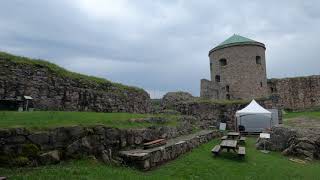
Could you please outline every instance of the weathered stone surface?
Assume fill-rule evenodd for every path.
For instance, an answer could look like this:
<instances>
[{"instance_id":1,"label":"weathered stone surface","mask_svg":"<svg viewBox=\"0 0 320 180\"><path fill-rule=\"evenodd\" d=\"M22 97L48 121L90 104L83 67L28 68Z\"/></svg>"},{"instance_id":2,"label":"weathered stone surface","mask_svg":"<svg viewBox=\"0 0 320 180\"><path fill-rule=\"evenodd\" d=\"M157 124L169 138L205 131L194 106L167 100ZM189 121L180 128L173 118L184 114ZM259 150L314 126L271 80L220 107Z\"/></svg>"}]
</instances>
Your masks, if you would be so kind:
<instances>
[{"instance_id":1,"label":"weathered stone surface","mask_svg":"<svg viewBox=\"0 0 320 180\"><path fill-rule=\"evenodd\" d=\"M243 44L239 45L231 46L224 48L209 51L210 65L211 81L205 80L201 80L201 88L200 97L208 97L216 99L249 99L263 97L267 96L266 59L265 61L265 47L258 43L259 44ZM256 63L256 58L259 57L260 61L259 63ZM221 60L225 60L225 64L221 64Z\"/></svg>"},{"instance_id":2,"label":"weathered stone surface","mask_svg":"<svg viewBox=\"0 0 320 180\"><path fill-rule=\"evenodd\" d=\"M314 76L298 77L290 78L276 79L272 79L268 80L268 85L269 93L272 95L278 96L281 103L285 109L297 110L301 110L319 106L320 104L320 75L316 75Z\"/></svg>"},{"instance_id":3,"label":"weathered stone surface","mask_svg":"<svg viewBox=\"0 0 320 180\"><path fill-rule=\"evenodd\" d=\"M266 149L276 151L282 151L282 154L286 155L303 157L309 160L316 159L320 158L320 130L318 129L295 129L284 127L276 127L272 128L271 135L269 140L265 140L259 139L256 145L258 149L263 149L264 143L265 141L266 145Z\"/></svg>"},{"instance_id":4,"label":"weathered stone surface","mask_svg":"<svg viewBox=\"0 0 320 180\"><path fill-rule=\"evenodd\" d=\"M270 139L267 140L263 139L258 139L257 143L256 145L257 149L263 149L265 143L266 149L274 151L282 151L288 147L289 145L289 139L301 136L297 130L296 129L280 127L273 127L271 133Z\"/></svg>"},{"instance_id":5,"label":"weathered stone surface","mask_svg":"<svg viewBox=\"0 0 320 180\"><path fill-rule=\"evenodd\" d=\"M34 133L29 135L28 138L31 142L36 144L39 145L48 145L50 141L50 137L48 133L44 132L39 132L41 133Z\"/></svg>"},{"instance_id":6,"label":"weathered stone surface","mask_svg":"<svg viewBox=\"0 0 320 180\"><path fill-rule=\"evenodd\" d=\"M168 92L168 93L164 95L161 101L161 107L164 109L175 109L175 106L179 103L188 101L194 99L194 98L190 93L186 92Z\"/></svg>"},{"instance_id":7,"label":"weathered stone surface","mask_svg":"<svg viewBox=\"0 0 320 180\"><path fill-rule=\"evenodd\" d=\"M145 150L143 149L137 149L125 151L120 151L119 156L123 158L123 163L127 165L136 167L143 170L148 170L152 168L170 160L174 159L180 155L187 152L203 143L207 142L211 139L215 137L218 133L214 131L208 131L204 130L190 135L183 136L173 139L168 140L166 145L161 146Z\"/></svg>"},{"instance_id":8,"label":"weathered stone surface","mask_svg":"<svg viewBox=\"0 0 320 180\"><path fill-rule=\"evenodd\" d=\"M6 137L6 142L10 144L24 143L26 140L25 136L19 135L17 136L11 136L7 138Z\"/></svg>"},{"instance_id":9,"label":"weathered stone surface","mask_svg":"<svg viewBox=\"0 0 320 180\"><path fill-rule=\"evenodd\" d=\"M6 129L0 129L0 138L5 138L10 136L11 134L10 130Z\"/></svg>"},{"instance_id":10,"label":"weathered stone surface","mask_svg":"<svg viewBox=\"0 0 320 180\"><path fill-rule=\"evenodd\" d=\"M7 58L5 58L0 60L0 71L2 74L0 77L0 99L16 99L24 95L33 96L33 104L36 109L47 110L89 111L108 112L124 112L145 113L150 111L150 98L148 93L144 90L132 87L119 85L107 81L99 83L93 80L89 80L82 78L73 78L68 76L64 76L53 71L44 65L36 65L33 63L20 63L14 62Z\"/></svg>"},{"instance_id":11,"label":"weathered stone surface","mask_svg":"<svg viewBox=\"0 0 320 180\"><path fill-rule=\"evenodd\" d=\"M41 164L46 165L51 164L55 164L60 162L60 152L57 150L52 150L54 151L50 151L46 153L41 154L40 156L40 160Z\"/></svg>"},{"instance_id":12,"label":"weathered stone surface","mask_svg":"<svg viewBox=\"0 0 320 180\"><path fill-rule=\"evenodd\" d=\"M79 158L85 156L94 156L99 157L106 162L110 160L113 162L118 159L110 156L115 156L120 149L135 146L139 146L143 143L162 138L172 138L190 133L192 130L191 124L195 119L191 117L182 117L181 122L178 127L152 127L140 129L120 129L107 127L100 125L93 127L83 127L79 126L67 127L60 127L39 132L27 132L20 128L16 129L14 128L1 131L7 134L0 139L0 155L8 155L16 157L21 156L27 156L32 162L36 162L40 159L38 158L40 150L45 158L48 154L45 152L59 150L61 154L60 159ZM108 155L109 160L107 160L106 155Z\"/></svg>"}]
</instances>

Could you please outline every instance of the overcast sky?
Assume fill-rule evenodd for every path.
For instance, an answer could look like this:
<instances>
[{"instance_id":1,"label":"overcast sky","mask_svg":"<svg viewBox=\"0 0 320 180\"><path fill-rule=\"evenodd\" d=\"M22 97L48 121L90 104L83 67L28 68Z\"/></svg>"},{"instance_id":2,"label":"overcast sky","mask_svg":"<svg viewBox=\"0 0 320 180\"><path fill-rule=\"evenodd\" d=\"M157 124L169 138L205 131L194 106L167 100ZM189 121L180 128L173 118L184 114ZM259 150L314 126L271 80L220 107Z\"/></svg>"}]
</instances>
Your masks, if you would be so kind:
<instances>
[{"instance_id":1,"label":"overcast sky","mask_svg":"<svg viewBox=\"0 0 320 180\"><path fill-rule=\"evenodd\" d=\"M38 0L1 0L0 5L0 50L20 55L36 58L46 59L73 71L106 78L113 81L144 88L154 97L162 96L164 92L181 90L190 92L194 95L199 96L201 78L209 78L209 64L208 51L235 33L265 43L267 48L266 53L268 78L285 77L320 74L320 0L296 1L292 0L282 1L277 0L259 1L247 0L235 1L193 0L135 0L56 0L52 1Z\"/></svg>"}]
</instances>

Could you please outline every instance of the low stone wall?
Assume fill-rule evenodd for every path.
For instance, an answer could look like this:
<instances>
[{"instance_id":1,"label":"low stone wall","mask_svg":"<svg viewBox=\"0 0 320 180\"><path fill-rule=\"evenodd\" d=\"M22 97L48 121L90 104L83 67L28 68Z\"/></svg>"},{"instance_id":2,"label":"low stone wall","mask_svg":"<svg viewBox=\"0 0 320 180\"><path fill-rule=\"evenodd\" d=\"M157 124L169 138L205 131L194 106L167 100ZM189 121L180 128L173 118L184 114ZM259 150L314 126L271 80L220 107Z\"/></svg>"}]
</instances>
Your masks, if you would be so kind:
<instances>
[{"instance_id":1,"label":"low stone wall","mask_svg":"<svg viewBox=\"0 0 320 180\"><path fill-rule=\"evenodd\" d=\"M139 169L144 170L149 170L152 168L174 159L183 154L189 151L203 143L205 143L217 136L220 134L215 131L204 130L197 133L169 140L166 145L150 149L145 150L141 149L137 149L126 151L122 151L118 154L123 158L123 161L126 165L133 166Z\"/></svg>"},{"instance_id":2,"label":"low stone wall","mask_svg":"<svg viewBox=\"0 0 320 180\"><path fill-rule=\"evenodd\" d=\"M124 129L112 128L104 126L84 127L80 126L66 127L62 127L51 129L44 131L30 131L24 128L0 129L0 164L6 166L23 166L25 165L36 166L40 164L49 164L58 162L65 159L76 158L92 155L104 161L112 161L120 149L138 146L145 142L161 138L166 138L168 139L191 133L192 129L191 125L187 122L184 122L177 127L154 127L139 129Z\"/></svg>"},{"instance_id":3,"label":"low stone wall","mask_svg":"<svg viewBox=\"0 0 320 180\"><path fill-rule=\"evenodd\" d=\"M267 140L263 139L258 139L257 143L256 145L257 149L264 149L264 145L267 150L276 151L281 151L283 155L296 156L309 160L316 159L320 159L320 129L301 128L297 129L298 128L280 127L273 127L270 133L270 139Z\"/></svg>"}]
</instances>

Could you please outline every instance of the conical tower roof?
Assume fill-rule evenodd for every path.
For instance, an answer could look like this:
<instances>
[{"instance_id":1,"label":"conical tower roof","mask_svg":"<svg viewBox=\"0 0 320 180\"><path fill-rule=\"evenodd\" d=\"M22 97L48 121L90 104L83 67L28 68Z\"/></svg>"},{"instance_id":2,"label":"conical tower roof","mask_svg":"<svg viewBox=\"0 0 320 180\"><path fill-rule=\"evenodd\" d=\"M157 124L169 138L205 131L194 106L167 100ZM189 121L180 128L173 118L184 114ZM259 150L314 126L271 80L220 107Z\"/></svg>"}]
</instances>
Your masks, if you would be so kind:
<instances>
[{"instance_id":1,"label":"conical tower roof","mask_svg":"<svg viewBox=\"0 0 320 180\"><path fill-rule=\"evenodd\" d=\"M231 46L237 45L241 45L248 44L257 45L261 46L265 48L265 46L264 44L259 42L242 36L235 34L233 35L227 39L211 50L210 50L209 54L214 51L218 49L220 49Z\"/></svg>"}]
</instances>

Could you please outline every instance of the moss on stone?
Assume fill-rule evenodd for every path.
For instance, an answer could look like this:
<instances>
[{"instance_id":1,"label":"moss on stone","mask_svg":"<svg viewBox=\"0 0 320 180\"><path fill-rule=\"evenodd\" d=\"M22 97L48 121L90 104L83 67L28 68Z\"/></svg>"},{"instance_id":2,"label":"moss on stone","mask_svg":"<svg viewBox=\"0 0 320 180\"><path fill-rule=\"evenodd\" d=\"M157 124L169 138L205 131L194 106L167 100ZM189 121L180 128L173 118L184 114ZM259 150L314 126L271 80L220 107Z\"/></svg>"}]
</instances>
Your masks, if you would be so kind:
<instances>
[{"instance_id":1,"label":"moss on stone","mask_svg":"<svg viewBox=\"0 0 320 180\"><path fill-rule=\"evenodd\" d=\"M9 163L13 166L27 166L30 162L28 158L23 156L19 156L15 158L13 158L10 162L12 163Z\"/></svg>"},{"instance_id":2,"label":"moss on stone","mask_svg":"<svg viewBox=\"0 0 320 180\"><path fill-rule=\"evenodd\" d=\"M37 145L33 144L24 144L22 147L22 154L27 157L36 157L40 151L40 150Z\"/></svg>"}]
</instances>

